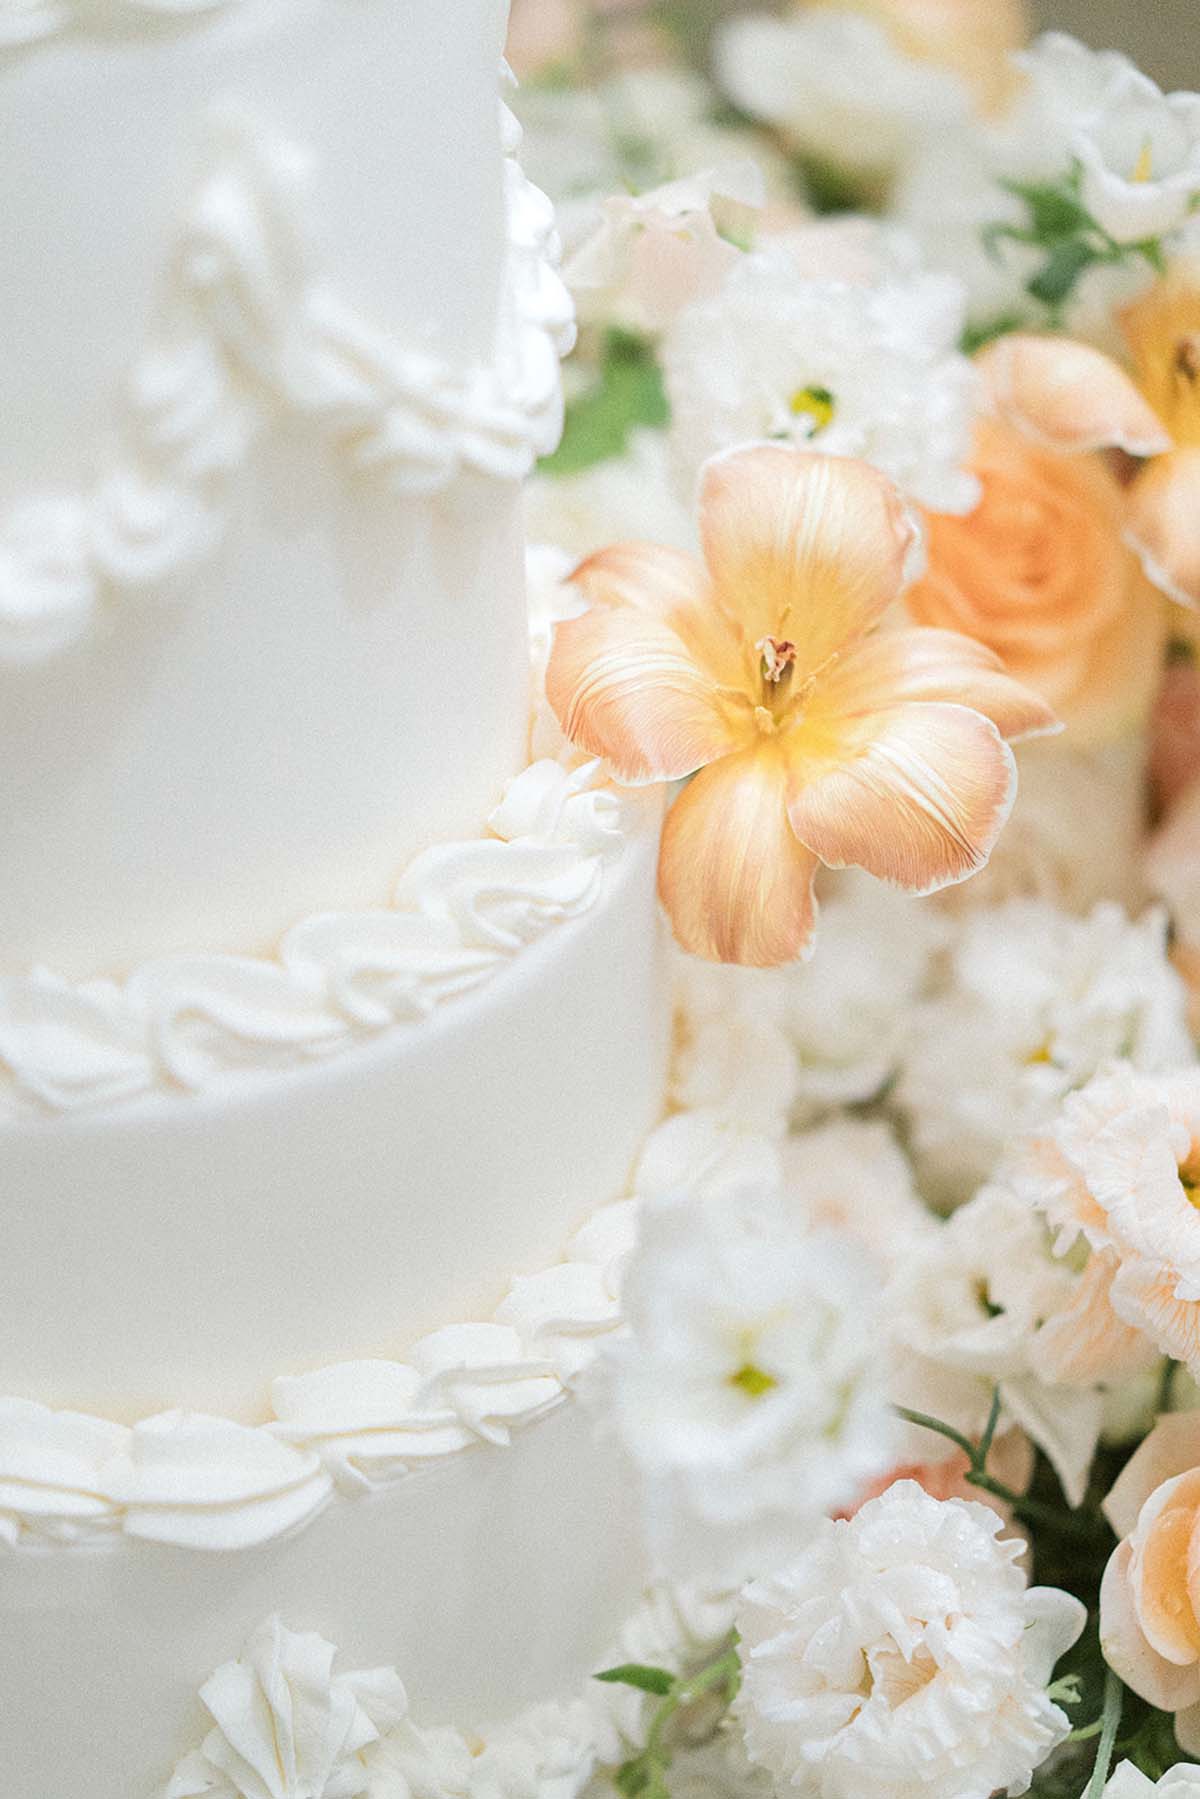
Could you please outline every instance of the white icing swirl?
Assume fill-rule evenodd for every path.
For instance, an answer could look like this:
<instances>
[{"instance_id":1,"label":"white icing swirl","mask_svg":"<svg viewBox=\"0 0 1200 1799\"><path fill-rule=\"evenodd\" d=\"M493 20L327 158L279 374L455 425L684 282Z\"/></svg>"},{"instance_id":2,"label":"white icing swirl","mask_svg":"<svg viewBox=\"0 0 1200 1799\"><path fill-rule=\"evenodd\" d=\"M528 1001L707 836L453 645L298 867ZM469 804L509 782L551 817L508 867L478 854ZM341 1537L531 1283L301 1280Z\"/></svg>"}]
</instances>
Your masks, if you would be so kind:
<instances>
[{"instance_id":1,"label":"white icing swirl","mask_svg":"<svg viewBox=\"0 0 1200 1799\"><path fill-rule=\"evenodd\" d=\"M272 1391L273 1418L257 1426L176 1410L128 1426L23 1400L0 1400L0 1544L13 1549L115 1545L123 1539L138 1538L204 1552L249 1548L284 1536L310 1522L336 1493L351 1496L391 1484L439 1458L480 1446L504 1449L515 1431L554 1409L594 1355L597 1340L620 1326L619 1276L636 1234L636 1200L604 1207L572 1241L563 1264L515 1281L492 1321L446 1326L414 1343L405 1361L357 1361L275 1381Z\"/></svg>"},{"instance_id":2,"label":"white icing swirl","mask_svg":"<svg viewBox=\"0 0 1200 1799\"><path fill-rule=\"evenodd\" d=\"M151 340L127 378L115 455L91 491L21 500L0 525L0 659L39 660L76 642L110 603L164 587L212 549L223 528L231 479L282 408L342 453L356 470L408 495L433 493L465 470L516 481L556 442L562 426L558 359L574 342L572 302L555 270L558 248L552 208L510 157L505 169L509 239L493 357L488 364L460 366L404 343L352 309L315 265L306 220L312 161L304 151L239 112L214 110L206 167L178 229ZM34 36L66 10L40 0L0 0L0 47L17 29Z\"/></svg>"},{"instance_id":3,"label":"white icing swirl","mask_svg":"<svg viewBox=\"0 0 1200 1799\"><path fill-rule=\"evenodd\" d=\"M197 1091L242 1072L284 1069L326 1056L389 1026L421 1022L442 1004L480 985L553 927L587 912L599 896L607 863L620 853L640 801L601 784L600 767L592 761L570 771L549 760L535 762L513 780L491 818L488 838L432 847L410 864L395 887L393 910L315 915L289 930L274 961L218 954L164 958L143 965L123 985L101 980L74 985L44 970L0 980L0 1114L59 1113L118 1104L161 1089Z\"/></svg>"},{"instance_id":4,"label":"white icing swirl","mask_svg":"<svg viewBox=\"0 0 1200 1799\"><path fill-rule=\"evenodd\" d=\"M367 1790L368 1772L364 1752L405 1719L409 1705L403 1684L394 1669L380 1668L334 1674L335 1647L314 1633L293 1633L273 1616L254 1632L240 1658L220 1666L201 1689L201 1698L214 1722L200 1749L177 1766L163 1799L265 1799L266 1794L288 1799L355 1799Z\"/></svg>"}]
</instances>

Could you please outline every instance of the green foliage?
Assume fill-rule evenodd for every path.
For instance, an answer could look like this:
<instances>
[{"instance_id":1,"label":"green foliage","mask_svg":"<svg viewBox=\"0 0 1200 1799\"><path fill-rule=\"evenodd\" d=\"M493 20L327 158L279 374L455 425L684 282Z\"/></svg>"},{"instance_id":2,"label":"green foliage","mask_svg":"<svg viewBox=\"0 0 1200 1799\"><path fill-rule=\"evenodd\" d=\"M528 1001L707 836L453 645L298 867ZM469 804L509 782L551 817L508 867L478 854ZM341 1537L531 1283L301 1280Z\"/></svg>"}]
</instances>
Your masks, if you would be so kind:
<instances>
[{"instance_id":1,"label":"green foliage","mask_svg":"<svg viewBox=\"0 0 1200 1799\"><path fill-rule=\"evenodd\" d=\"M594 1678L602 1682L626 1685L646 1693L665 1697L673 1692L677 1678L665 1669L638 1664L622 1664L596 1674Z\"/></svg>"},{"instance_id":2,"label":"green foliage","mask_svg":"<svg viewBox=\"0 0 1200 1799\"><path fill-rule=\"evenodd\" d=\"M628 1799L671 1799L667 1782L680 1725L704 1706L704 1716L715 1729L736 1696L742 1676L736 1636L705 1663L688 1674L673 1675L663 1669L637 1664L624 1664L598 1674L595 1678L611 1683L627 1685L661 1700L650 1719L645 1749L613 1770L612 1777L616 1790Z\"/></svg>"},{"instance_id":3,"label":"green foliage","mask_svg":"<svg viewBox=\"0 0 1200 1799\"><path fill-rule=\"evenodd\" d=\"M540 463L541 472L553 476L572 475L623 454L632 431L639 426L662 427L668 422L669 412L661 371L651 346L646 341L631 334L613 330L605 339L598 379L567 406L563 438L557 450Z\"/></svg>"},{"instance_id":4,"label":"green foliage","mask_svg":"<svg viewBox=\"0 0 1200 1799\"><path fill-rule=\"evenodd\" d=\"M1024 206L1025 218L1022 224L997 223L984 229L983 242L990 254L998 257L1003 243L1017 243L1043 252L1041 263L1026 283L1026 292L1046 310L1048 324L1059 327L1063 310L1085 271L1100 264L1115 265L1140 257L1157 270L1163 266L1162 248L1156 239L1132 245L1118 244L1090 213L1082 201L1082 172L1076 163L1058 182L1002 181L1001 186Z\"/></svg>"}]
</instances>

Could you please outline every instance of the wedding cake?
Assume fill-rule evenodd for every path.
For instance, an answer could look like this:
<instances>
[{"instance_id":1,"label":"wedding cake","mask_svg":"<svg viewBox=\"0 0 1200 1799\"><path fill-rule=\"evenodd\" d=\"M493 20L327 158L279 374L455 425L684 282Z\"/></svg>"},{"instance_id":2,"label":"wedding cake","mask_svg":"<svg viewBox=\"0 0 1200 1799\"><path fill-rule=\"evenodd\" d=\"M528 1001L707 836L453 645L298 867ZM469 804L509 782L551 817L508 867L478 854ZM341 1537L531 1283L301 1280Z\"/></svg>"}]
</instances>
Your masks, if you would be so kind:
<instances>
[{"instance_id":1,"label":"wedding cake","mask_svg":"<svg viewBox=\"0 0 1200 1799\"><path fill-rule=\"evenodd\" d=\"M495 90L504 23L496 0L0 0L0 959L0 1787L5 1799L122 1799L289 1791L252 1772L262 1696L285 1679L356 1747L393 1703L332 1678L322 1639L358 1668L398 1668L415 1717L471 1734L587 1681L641 1585L621 1471L566 1396L615 1318L614 1269L630 1234L629 1172L661 1106L668 1032L662 943L655 914L656 800L616 794L582 756L530 739L531 663L517 515L518 481L556 436L571 306L554 270L549 204L522 177ZM257 1654L258 1700L236 1698Z\"/></svg>"}]
</instances>

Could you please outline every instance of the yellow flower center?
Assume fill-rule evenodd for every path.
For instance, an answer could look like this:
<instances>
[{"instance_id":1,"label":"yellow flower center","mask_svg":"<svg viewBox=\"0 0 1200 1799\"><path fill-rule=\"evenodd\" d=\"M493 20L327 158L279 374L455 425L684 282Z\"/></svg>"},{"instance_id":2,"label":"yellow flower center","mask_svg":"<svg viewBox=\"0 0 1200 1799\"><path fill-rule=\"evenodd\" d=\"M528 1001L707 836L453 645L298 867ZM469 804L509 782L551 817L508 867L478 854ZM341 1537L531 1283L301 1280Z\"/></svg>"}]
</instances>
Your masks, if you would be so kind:
<instances>
[{"instance_id":1,"label":"yellow flower center","mask_svg":"<svg viewBox=\"0 0 1200 1799\"><path fill-rule=\"evenodd\" d=\"M836 412L836 401L831 391L821 385L810 385L795 390L789 398L789 410L795 417L807 419L810 423L810 436L816 436L832 422Z\"/></svg>"},{"instance_id":2,"label":"yellow flower center","mask_svg":"<svg viewBox=\"0 0 1200 1799\"><path fill-rule=\"evenodd\" d=\"M1191 1205L1200 1211L1200 1147L1194 1144L1189 1147L1188 1156L1179 1167L1179 1178L1186 1197Z\"/></svg>"},{"instance_id":3,"label":"yellow flower center","mask_svg":"<svg viewBox=\"0 0 1200 1799\"><path fill-rule=\"evenodd\" d=\"M755 1401L779 1386L776 1378L749 1360L729 1377L729 1385L739 1390Z\"/></svg>"},{"instance_id":4,"label":"yellow flower center","mask_svg":"<svg viewBox=\"0 0 1200 1799\"><path fill-rule=\"evenodd\" d=\"M1148 137L1144 142L1131 176L1131 180L1136 183L1147 183L1152 179L1153 167L1153 149L1151 141Z\"/></svg>"}]
</instances>

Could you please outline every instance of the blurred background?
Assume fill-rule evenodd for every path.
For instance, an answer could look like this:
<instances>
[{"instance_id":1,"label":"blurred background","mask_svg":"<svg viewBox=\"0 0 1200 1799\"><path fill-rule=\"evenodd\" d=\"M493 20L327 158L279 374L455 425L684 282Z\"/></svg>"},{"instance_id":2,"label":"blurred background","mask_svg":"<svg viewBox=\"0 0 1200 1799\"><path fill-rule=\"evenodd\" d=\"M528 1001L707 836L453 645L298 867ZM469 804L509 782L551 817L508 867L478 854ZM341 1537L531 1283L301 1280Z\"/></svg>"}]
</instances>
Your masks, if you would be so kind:
<instances>
[{"instance_id":1,"label":"blurred background","mask_svg":"<svg viewBox=\"0 0 1200 1799\"><path fill-rule=\"evenodd\" d=\"M1121 48L1166 88L1200 88L1200 0L1028 0L1034 29L1059 28L1073 33L1094 48ZM739 10L785 10L786 0L730 0L632 0L513 0L514 60L527 61L526 44L546 45L576 26L581 12L622 17L627 34L648 40L653 15L669 16L673 31L690 35L699 54L715 22ZM977 9L982 20L995 11L995 0L960 0L963 13Z\"/></svg>"}]
</instances>

